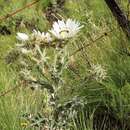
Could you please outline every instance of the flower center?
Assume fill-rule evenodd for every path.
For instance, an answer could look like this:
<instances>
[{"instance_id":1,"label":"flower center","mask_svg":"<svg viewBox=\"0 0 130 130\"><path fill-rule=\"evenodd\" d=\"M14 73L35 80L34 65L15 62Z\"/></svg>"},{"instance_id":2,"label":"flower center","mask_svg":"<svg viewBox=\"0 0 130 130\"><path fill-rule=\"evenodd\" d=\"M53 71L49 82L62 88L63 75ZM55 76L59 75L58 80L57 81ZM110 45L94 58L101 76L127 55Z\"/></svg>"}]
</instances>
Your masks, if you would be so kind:
<instances>
[{"instance_id":1,"label":"flower center","mask_svg":"<svg viewBox=\"0 0 130 130\"><path fill-rule=\"evenodd\" d=\"M69 35L69 30L62 30L61 29L60 34L62 37L63 38L67 37L68 33Z\"/></svg>"},{"instance_id":2,"label":"flower center","mask_svg":"<svg viewBox=\"0 0 130 130\"><path fill-rule=\"evenodd\" d=\"M44 41L47 42L48 40L48 38L46 37L44 37Z\"/></svg>"}]
</instances>

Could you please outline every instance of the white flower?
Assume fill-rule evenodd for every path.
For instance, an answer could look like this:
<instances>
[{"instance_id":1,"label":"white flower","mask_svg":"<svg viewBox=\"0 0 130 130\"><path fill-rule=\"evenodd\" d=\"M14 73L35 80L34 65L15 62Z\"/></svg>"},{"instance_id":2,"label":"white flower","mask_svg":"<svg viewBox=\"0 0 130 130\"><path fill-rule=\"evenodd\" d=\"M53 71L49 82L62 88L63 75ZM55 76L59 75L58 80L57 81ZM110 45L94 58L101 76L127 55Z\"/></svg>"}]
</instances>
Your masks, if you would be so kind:
<instances>
[{"instance_id":1,"label":"white flower","mask_svg":"<svg viewBox=\"0 0 130 130\"><path fill-rule=\"evenodd\" d=\"M25 41L29 40L29 36L27 34L23 33L17 33L17 34L16 38L21 41Z\"/></svg>"},{"instance_id":2,"label":"white flower","mask_svg":"<svg viewBox=\"0 0 130 130\"><path fill-rule=\"evenodd\" d=\"M107 72L101 65L97 64L94 64L96 65L92 65L92 70L90 70L91 74L94 75L95 80L100 81L104 80L104 78L105 80L107 76Z\"/></svg>"},{"instance_id":3,"label":"white flower","mask_svg":"<svg viewBox=\"0 0 130 130\"><path fill-rule=\"evenodd\" d=\"M47 32L47 33L34 30L33 29L33 34L32 35L37 41L44 42L48 43L52 41L52 37L51 37L50 33Z\"/></svg>"},{"instance_id":4,"label":"white flower","mask_svg":"<svg viewBox=\"0 0 130 130\"><path fill-rule=\"evenodd\" d=\"M57 22L54 22L53 27L50 31L53 35L59 39L63 39L70 38L76 35L80 30L83 26L80 25L80 23L74 20L70 19L69 18L66 22L62 20L58 20Z\"/></svg>"}]
</instances>

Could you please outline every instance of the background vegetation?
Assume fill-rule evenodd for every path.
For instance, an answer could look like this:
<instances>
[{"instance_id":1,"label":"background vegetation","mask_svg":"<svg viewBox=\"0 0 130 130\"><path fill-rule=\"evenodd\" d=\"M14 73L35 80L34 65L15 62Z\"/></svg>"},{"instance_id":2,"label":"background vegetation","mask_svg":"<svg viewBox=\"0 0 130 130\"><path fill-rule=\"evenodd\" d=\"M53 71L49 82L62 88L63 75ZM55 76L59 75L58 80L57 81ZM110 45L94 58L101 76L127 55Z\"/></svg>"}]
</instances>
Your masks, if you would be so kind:
<instances>
[{"instance_id":1,"label":"background vegetation","mask_svg":"<svg viewBox=\"0 0 130 130\"><path fill-rule=\"evenodd\" d=\"M33 29L37 29L41 31L46 30L50 27L54 18L49 11L53 12L59 18L72 18L81 22L84 26L84 28L79 35L79 39L72 40L69 46L71 54L83 46L83 49L74 55L74 61L70 65L70 67L66 73L68 82L63 90L61 90L59 95L61 104L72 99L76 96L81 98L85 98L86 103L84 109L80 111L77 118L72 120L70 129L79 130L94 130L92 129L101 130L101 129L108 130L125 130L130 129L130 90L130 48L129 39L124 34L113 17L104 0L66 0L65 3L58 3L54 0L41 0L36 4L29 8L27 8L13 16L0 21L0 89L1 93L0 98L0 130L20 130L25 129L29 130L34 129L38 130L38 127L28 128L23 127L29 122L21 118L22 115L28 113L32 113L36 114L43 111L42 107L45 96L41 90L33 91L23 83L19 83L19 78L17 73L19 69L13 64L7 64L7 59L5 58L10 50L16 45L16 32L25 32L30 33ZM33 0L23 0L19 1L15 0L0 0L0 11L1 9L0 17L4 16L24 6ZM98 64L103 66L108 76L102 81L91 78L86 80L82 79L89 76L92 64ZM125 13L128 13L128 0L118 0L118 2ZM52 3L53 7L49 10L50 2ZM8 57L8 60L12 60L14 57ZM11 88L13 91L8 92ZM90 46L86 47L87 43ZM17 87L16 90L12 88Z\"/></svg>"}]
</instances>

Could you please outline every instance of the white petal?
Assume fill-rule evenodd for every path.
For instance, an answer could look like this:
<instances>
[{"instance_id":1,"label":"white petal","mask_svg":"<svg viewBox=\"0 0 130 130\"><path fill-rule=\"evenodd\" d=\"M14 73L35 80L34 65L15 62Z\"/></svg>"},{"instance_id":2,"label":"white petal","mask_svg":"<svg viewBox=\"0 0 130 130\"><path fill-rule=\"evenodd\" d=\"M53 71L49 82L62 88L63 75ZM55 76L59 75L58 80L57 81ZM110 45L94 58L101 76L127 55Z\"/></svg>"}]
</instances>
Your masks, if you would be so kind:
<instances>
[{"instance_id":1,"label":"white petal","mask_svg":"<svg viewBox=\"0 0 130 130\"><path fill-rule=\"evenodd\" d=\"M29 36L27 34L23 33L17 33L17 34L16 38L21 41L25 41L29 40Z\"/></svg>"}]
</instances>

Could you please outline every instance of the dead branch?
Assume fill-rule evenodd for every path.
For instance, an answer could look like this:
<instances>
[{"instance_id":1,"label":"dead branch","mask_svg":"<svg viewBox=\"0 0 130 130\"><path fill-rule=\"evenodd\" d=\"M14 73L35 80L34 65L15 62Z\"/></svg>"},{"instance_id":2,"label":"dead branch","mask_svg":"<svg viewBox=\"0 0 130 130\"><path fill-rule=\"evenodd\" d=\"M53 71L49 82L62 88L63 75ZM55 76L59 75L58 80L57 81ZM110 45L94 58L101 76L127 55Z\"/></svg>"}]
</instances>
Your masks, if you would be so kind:
<instances>
[{"instance_id":1,"label":"dead branch","mask_svg":"<svg viewBox=\"0 0 130 130\"><path fill-rule=\"evenodd\" d=\"M127 18L127 17L121 9L115 0L105 0L105 1L107 5L110 9L113 15L116 19L119 25L122 29L128 38L129 36L130 38L130 29L129 24L130 22Z\"/></svg>"}]
</instances>

